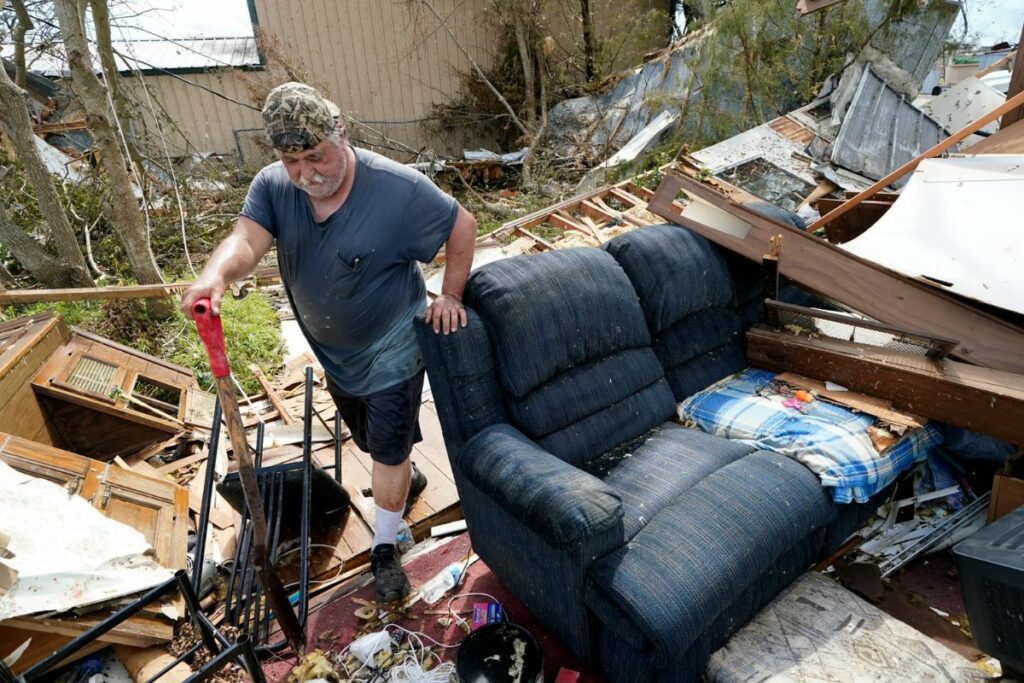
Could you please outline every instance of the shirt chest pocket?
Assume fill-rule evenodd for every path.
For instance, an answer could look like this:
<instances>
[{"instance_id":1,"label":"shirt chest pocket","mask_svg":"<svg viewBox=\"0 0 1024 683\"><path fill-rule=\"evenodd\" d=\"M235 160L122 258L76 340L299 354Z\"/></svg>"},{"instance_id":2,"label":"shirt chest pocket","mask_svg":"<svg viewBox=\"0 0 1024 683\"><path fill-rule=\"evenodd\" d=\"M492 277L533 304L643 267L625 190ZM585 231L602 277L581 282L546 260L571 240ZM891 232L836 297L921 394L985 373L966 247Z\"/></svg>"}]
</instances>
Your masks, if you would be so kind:
<instances>
[{"instance_id":1,"label":"shirt chest pocket","mask_svg":"<svg viewBox=\"0 0 1024 683\"><path fill-rule=\"evenodd\" d=\"M349 259L342 255L340 251L335 253L332 263L332 272L329 278L328 293L331 297L340 298L351 298L366 279L366 275L369 270L373 256L373 250L366 254Z\"/></svg>"}]
</instances>

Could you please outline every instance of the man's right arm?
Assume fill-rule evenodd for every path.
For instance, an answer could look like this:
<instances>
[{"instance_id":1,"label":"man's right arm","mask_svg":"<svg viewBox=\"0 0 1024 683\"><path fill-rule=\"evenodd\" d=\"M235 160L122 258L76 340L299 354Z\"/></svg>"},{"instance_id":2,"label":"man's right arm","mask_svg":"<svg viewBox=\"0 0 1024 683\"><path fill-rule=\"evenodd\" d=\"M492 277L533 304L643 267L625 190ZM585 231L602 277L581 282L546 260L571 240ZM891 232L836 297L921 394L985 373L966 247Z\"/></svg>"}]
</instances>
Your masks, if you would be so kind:
<instances>
[{"instance_id":1,"label":"man's right arm","mask_svg":"<svg viewBox=\"0 0 1024 683\"><path fill-rule=\"evenodd\" d=\"M272 234L254 221L244 216L240 216L233 231L214 251L198 279L182 296L181 308L186 317L192 318L191 308L196 300L206 297L210 299L212 313L218 316L220 312L220 302L227 285L245 277L254 270L256 266L269 249L273 241Z\"/></svg>"}]
</instances>

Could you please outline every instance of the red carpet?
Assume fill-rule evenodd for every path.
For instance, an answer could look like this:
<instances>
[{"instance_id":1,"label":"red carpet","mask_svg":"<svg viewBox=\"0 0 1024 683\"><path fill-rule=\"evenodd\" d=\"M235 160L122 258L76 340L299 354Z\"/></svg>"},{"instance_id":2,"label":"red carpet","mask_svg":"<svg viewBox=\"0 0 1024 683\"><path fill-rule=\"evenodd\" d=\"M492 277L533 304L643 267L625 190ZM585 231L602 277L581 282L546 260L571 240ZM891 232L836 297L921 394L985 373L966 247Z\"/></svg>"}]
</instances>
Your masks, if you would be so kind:
<instances>
[{"instance_id":1,"label":"red carpet","mask_svg":"<svg viewBox=\"0 0 1024 683\"><path fill-rule=\"evenodd\" d=\"M545 630L497 578L482 561L478 560L468 569L461 585L435 605L428 605L420 600L398 624L411 631L421 632L442 643L456 645L466 636L457 626L443 628L437 623L441 615L423 613L427 610L445 610L449 596L473 593L488 593L503 605L508 620L521 625L532 633L540 645L544 660L544 681L554 681L561 667L580 672L580 681L597 683L607 681L596 669L585 667ZM352 601L353 597L371 601L375 594L372 584L322 606L310 615L306 638L311 648L319 648L326 652L339 652L352 640L359 622L354 613L361 605ZM464 561L471 549L468 534L462 534L447 544L410 562L405 568L414 591L448 565ZM270 682L285 681L295 661L293 657L265 663L264 670ZM457 611L470 609L473 602L487 602L486 598L468 597L453 601L452 608ZM434 648L446 661L455 661L457 648L446 649ZM468 620L470 615L461 615Z\"/></svg>"}]
</instances>

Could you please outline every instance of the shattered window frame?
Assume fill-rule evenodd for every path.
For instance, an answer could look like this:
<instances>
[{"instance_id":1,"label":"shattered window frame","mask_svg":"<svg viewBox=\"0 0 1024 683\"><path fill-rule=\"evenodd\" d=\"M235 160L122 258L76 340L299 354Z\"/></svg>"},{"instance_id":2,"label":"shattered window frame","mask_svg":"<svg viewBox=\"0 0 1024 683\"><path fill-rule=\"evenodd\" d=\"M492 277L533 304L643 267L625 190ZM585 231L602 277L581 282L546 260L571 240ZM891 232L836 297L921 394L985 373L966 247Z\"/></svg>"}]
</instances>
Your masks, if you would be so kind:
<instances>
[{"instance_id":1,"label":"shattered window frame","mask_svg":"<svg viewBox=\"0 0 1024 683\"><path fill-rule=\"evenodd\" d=\"M788 210L794 212L807 196L815 189L814 185L773 163L763 156L757 156L738 163L719 172L716 177L748 192L767 202Z\"/></svg>"}]
</instances>

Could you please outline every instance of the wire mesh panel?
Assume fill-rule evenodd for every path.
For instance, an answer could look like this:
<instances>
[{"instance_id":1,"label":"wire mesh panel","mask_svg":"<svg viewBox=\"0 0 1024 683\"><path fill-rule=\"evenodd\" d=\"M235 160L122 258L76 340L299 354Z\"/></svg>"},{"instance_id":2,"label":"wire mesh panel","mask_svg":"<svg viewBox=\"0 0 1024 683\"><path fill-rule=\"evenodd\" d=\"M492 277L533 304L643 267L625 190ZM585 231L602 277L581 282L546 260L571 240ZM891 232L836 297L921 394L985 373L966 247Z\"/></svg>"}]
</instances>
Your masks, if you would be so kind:
<instances>
[{"instance_id":1,"label":"wire mesh panel","mask_svg":"<svg viewBox=\"0 0 1024 683\"><path fill-rule=\"evenodd\" d=\"M83 356L68 379L68 384L78 389L102 395L108 395L112 387L114 377L117 371L117 366L88 357Z\"/></svg>"},{"instance_id":2,"label":"wire mesh panel","mask_svg":"<svg viewBox=\"0 0 1024 683\"><path fill-rule=\"evenodd\" d=\"M778 317L779 327L799 335L815 335L857 343L907 354L937 357L944 356L955 343L951 340L936 338L886 325L867 319L862 319L853 315L791 305L770 301L768 305Z\"/></svg>"}]
</instances>

